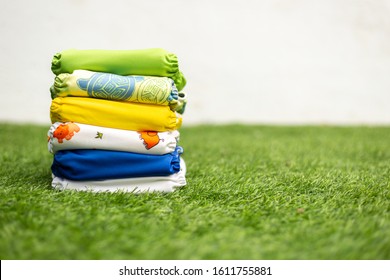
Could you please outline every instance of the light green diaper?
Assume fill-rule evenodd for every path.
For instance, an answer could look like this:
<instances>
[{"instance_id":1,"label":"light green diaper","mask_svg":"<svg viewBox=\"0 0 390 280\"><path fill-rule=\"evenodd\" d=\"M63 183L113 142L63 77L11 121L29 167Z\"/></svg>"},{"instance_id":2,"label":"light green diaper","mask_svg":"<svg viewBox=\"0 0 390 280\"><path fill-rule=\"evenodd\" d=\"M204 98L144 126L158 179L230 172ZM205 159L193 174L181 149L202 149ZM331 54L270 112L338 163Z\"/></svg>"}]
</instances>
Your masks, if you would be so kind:
<instances>
[{"instance_id":1,"label":"light green diaper","mask_svg":"<svg viewBox=\"0 0 390 280\"><path fill-rule=\"evenodd\" d=\"M186 102L185 93L179 93L172 79L167 77L147 76L123 76L114 74L98 72L94 72L86 70L76 70L71 73L63 73L56 76L53 86L50 89L52 98L69 96L80 97L87 97L143 103L162 105L169 105L173 111L181 111Z\"/></svg>"},{"instance_id":2,"label":"light green diaper","mask_svg":"<svg viewBox=\"0 0 390 280\"><path fill-rule=\"evenodd\" d=\"M53 58L51 68L54 74L58 75L62 73L73 73L74 70L86 70L123 75L159 76L172 78L176 86L179 91L185 87L186 80L183 74L179 69L178 59L176 55L160 48L153 49L133 50L85 50L69 49L56 54Z\"/></svg>"}]
</instances>

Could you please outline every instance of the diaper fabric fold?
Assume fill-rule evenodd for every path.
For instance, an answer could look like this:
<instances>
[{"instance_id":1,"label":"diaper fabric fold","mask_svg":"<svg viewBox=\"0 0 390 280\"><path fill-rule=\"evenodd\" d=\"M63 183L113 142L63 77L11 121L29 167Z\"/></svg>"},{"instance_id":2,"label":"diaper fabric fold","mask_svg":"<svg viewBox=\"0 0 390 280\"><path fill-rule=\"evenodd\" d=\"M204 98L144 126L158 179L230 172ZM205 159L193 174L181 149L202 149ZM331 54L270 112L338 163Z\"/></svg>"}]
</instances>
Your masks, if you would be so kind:
<instances>
[{"instance_id":1,"label":"diaper fabric fold","mask_svg":"<svg viewBox=\"0 0 390 280\"><path fill-rule=\"evenodd\" d=\"M110 150L123 151L137 153L162 155L173 152L178 144L180 134L177 130L164 132L148 131L134 131L110 128L70 122L63 123L57 122L52 124L48 132L48 150L52 153L62 150L91 149Z\"/></svg>"},{"instance_id":2,"label":"diaper fabric fold","mask_svg":"<svg viewBox=\"0 0 390 280\"><path fill-rule=\"evenodd\" d=\"M180 171L171 175L166 176L148 177L130 178L94 181L76 181L63 178L53 175L52 185L53 189L62 190L91 191L92 192L129 192L133 193L158 192L163 192L167 193L172 192L186 185L186 168L184 160L181 157L180 162Z\"/></svg>"},{"instance_id":3,"label":"diaper fabric fold","mask_svg":"<svg viewBox=\"0 0 390 280\"><path fill-rule=\"evenodd\" d=\"M71 73L75 70L81 69L99 72L111 73L121 75L134 75L157 76L169 77L173 79L178 90L183 89L186 83L186 79L181 71L180 73L178 60L176 55L160 48L152 48L154 49L132 50L86 50L68 49L54 55L51 68L54 74L58 75L62 73Z\"/></svg>"},{"instance_id":4,"label":"diaper fabric fold","mask_svg":"<svg viewBox=\"0 0 390 280\"><path fill-rule=\"evenodd\" d=\"M183 151L179 145L174 152L163 155L151 155L134 153L117 151L99 150L65 150L59 151L54 155L54 159L51 168L52 173L57 177L79 181L116 179L142 177L167 176L176 173L180 171L180 155Z\"/></svg>"},{"instance_id":5,"label":"diaper fabric fold","mask_svg":"<svg viewBox=\"0 0 390 280\"><path fill-rule=\"evenodd\" d=\"M166 131L177 130L181 125L182 120L181 115L170 110L169 106L136 103L120 101L115 101L91 98L77 97L58 97L52 100L50 111L50 116L52 123L59 122L74 122L112 128L140 131L156 131L161 132Z\"/></svg>"}]
</instances>

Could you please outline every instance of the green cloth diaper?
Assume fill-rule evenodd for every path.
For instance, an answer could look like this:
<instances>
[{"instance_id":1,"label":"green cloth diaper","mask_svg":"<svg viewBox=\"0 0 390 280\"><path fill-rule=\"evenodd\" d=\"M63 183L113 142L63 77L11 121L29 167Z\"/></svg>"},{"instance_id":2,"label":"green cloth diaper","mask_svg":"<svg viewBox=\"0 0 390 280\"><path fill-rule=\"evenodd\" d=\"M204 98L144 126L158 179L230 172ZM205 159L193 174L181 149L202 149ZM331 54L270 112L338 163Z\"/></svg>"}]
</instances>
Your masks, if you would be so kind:
<instances>
[{"instance_id":1,"label":"green cloth diaper","mask_svg":"<svg viewBox=\"0 0 390 280\"><path fill-rule=\"evenodd\" d=\"M185 87L186 80L183 74L179 69L178 59L176 55L160 48L152 48L154 49L132 50L86 50L68 49L54 55L51 68L53 73L57 75L64 73L73 73L74 70L86 70L116 74L121 75L133 75L156 76L171 77L174 81L176 86L179 91Z\"/></svg>"}]
</instances>

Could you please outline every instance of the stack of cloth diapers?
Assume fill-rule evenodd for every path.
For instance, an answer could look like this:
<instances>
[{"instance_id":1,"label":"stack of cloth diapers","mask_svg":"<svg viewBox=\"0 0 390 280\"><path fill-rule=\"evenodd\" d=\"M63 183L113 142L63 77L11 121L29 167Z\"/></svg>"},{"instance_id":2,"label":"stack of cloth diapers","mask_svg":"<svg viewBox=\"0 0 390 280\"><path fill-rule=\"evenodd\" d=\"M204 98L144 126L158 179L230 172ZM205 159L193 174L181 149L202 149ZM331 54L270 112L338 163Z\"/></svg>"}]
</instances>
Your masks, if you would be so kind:
<instances>
[{"instance_id":1,"label":"stack of cloth diapers","mask_svg":"<svg viewBox=\"0 0 390 280\"><path fill-rule=\"evenodd\" d=\"M179 130L186 104L186 94L181 91L187 82L179 68L177 56L162 49L128 50L80 50L70 49L57 54L53 57L51 69L56 76L50 90L52 99L50 114L52 124L48 132L48 149L54 156L51 168L53 178L52 183L53 188L62 190L67 189L96 191L122 191L138 193L147 192L171 192L186 185L186 166L181 156L183 150L179 143Z\"/></svg>"}]
</instances>

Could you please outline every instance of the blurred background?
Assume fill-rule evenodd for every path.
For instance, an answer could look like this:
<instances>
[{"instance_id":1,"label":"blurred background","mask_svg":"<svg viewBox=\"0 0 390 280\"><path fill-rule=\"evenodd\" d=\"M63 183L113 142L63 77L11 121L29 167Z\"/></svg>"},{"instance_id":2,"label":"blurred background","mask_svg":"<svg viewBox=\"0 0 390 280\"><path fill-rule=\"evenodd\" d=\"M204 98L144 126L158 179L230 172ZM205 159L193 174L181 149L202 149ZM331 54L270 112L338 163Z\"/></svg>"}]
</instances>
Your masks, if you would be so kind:
<instances>
[{"instance_id":1,"label":"blurred background","mask_svg":"<svg viewBox=\"0 0 390 280\"><path fill-rule=\"evenodd\" d=\"M0 122L22 122L42 124L49 124L50 93L49 88L55 79L50 69L52 56L56 53L69 48L90 49L136 49L160 47L177 54L181 68L188 82L184 90L189 95L189 103L184 118L184 125L211 123L310 124L351 124L390 125L390 0L247 0L200 0L194 1L172 0L137 0L18 0L2 1L0 10L1 60Z\"/></svg>"}]
</instances>

